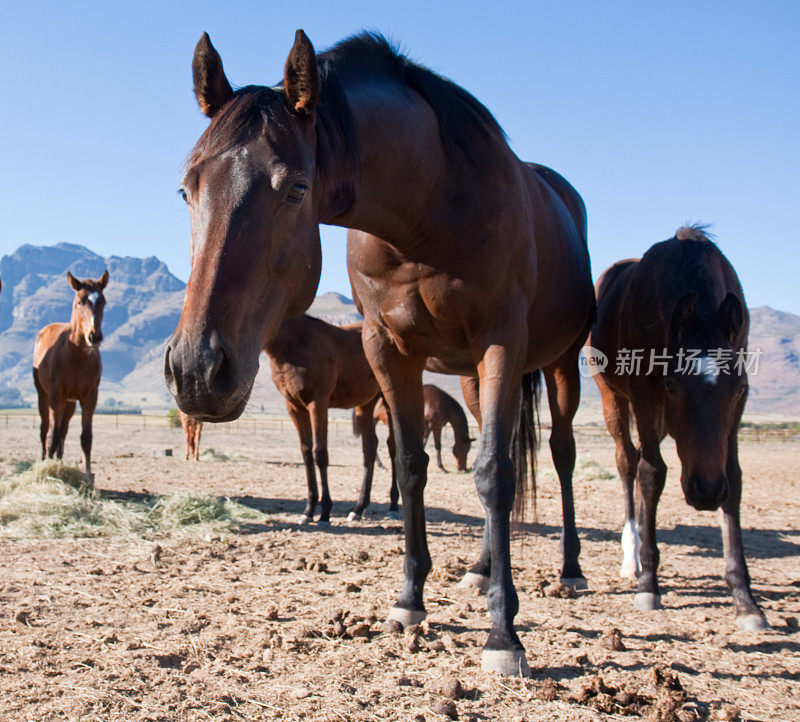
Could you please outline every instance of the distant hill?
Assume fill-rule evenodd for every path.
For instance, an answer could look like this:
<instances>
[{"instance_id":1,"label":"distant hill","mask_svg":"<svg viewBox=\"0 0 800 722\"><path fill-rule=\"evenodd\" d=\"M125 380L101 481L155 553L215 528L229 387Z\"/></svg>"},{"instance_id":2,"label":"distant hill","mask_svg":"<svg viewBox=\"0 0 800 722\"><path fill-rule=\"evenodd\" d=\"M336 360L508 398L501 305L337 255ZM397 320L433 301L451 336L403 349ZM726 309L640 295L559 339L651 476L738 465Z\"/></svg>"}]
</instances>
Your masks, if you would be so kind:
<instances>
[{"instance_id":1,"label":"distant hill","mask_svg":"<svg viewBox=\"0 0 800 722\"><path fill-rule=\"evenodd\" d=\"M73 293L66 280L67 269L78 277L99 276L108 267L110 275L103 325L105 339L101 350L104 370L100 396L101 405L108 400L146 407L165 407L173 402L163 383L163 348L179 320L185 286L158 258L103 257L80 245L61 243L51 247L25 245L0 260L0 277L4 285L0 294L0 398L18 399L15 389L29 402L36 400L31 378L31 355L36 332L47 323L69 320ZM763 350L758 374L752 377L748 412L800 419L800 316L764 307L751 309L750 348ZM361 319L352 300L336 292L318 296L308 313L340 326ZM285 407L270 378L267 358L263 355L250 406L252 410L282 411ZM583 385L582 420L598 417L599 401L595 383L587 378ZM460 399L458 378L426 373L425 381L435 383Z\"/></svg>"}]
</instances>

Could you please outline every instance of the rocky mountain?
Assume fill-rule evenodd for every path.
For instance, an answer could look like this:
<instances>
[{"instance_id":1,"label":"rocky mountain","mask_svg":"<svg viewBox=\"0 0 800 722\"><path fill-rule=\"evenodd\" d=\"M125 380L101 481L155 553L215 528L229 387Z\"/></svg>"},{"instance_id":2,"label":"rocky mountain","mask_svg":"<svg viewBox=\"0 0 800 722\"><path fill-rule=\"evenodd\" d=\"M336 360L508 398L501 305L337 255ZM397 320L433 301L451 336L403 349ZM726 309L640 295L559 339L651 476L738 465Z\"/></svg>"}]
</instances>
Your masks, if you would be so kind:
<instances>
[{"instance_id":1,"label":"rocky mountain","mask_svg":"<svg viewBox=\"0 0 800 722\"><path fill-rule=\"evenodd\" d=\"M100 393L101 404L110 400L151 408L168 406L172 399L163 385L162 364L164 344L179 320L185 284L170 273L166 265L157 258L103 257L82 246L63 243L48 247L25 245L0 260L0 278L4 284L0 296L0 398L15 397L17 389L27 402L36 402L31 377L31 357L34 339L39 329L49 322L69 320L73 293L66 280L67 269L79 278L101 275L106 267L111 277L106 292L107 304L103 324L104 340L102 350L104 373ZM752 376L748 412L787 418L800 418L800 316L764 307L751 309L750 350L761 349L758 372ZM361 319L351 299L337 293L327 293L317 298L308 313L340 325ZM283 411L283 401L272 384L267 358L263 355L250 406L253 411ZM592 379L584 379L581 422L596 418L600 420L596 387ZM436 383L460 399L458 378L426 374L426 382Z\"/></svg>"}]
</instances>

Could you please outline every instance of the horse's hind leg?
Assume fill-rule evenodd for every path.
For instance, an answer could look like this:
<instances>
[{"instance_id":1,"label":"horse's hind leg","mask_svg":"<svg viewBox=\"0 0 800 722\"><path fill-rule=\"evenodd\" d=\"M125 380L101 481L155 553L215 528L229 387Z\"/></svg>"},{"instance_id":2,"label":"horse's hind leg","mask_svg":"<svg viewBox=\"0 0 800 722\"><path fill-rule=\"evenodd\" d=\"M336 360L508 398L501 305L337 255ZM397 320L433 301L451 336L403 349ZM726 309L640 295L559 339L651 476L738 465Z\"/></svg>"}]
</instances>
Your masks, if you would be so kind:
<instances>
[{"instance_id":1,"label":"horse's hind leg","mask_svg":"<svg viewBox=\"0 0 800 722\"><path fill-rule=\"evenodd\" d=\"M391 480L390 493L390 508L386 516L391 519L400 520L399 501L399 490L397 478L397 470L395 461L396 453L396 446L393 434L391 430L391 419L389 419L389 433L387 439L387 447L390 463Z\"/></svg>"},{"instance_id":2,"label":"horse's hind leg","mask_svg":"<svg viewBox=\"0 0 800 722\"><path fill-rule=\"evenodd\" d=\"M478 588L483 594L488 590L491 570L491 556L489 538L489 526L485 524L482 538L481 553L478 560L463 577L458 586L465 588ZM462 376L460 379L464 400L470 412L482 428L479 394L479 378Z\"/></svg>"},{"instance_id":3,"label":"horse's hind leg","mask_svg":"<svg viewBox=\"0 0 800 722\"><path fill-rule=\"evenodd\" d=\"M441 431L442 427L437 424L437 425L432 426L432 432L437 458L437 465L440 470L447 472L443 465L441 451Z\"/></svg>"},{"instance_id":4,"label":"horse's hind leg","mask_svg":"<svg viewBox=\"0 0 800 722\"><path fill-rule=\"evenodd\" d=\"M616 445L616 461L618 472L622 481L625 510L625 521L621 541L623 553L623 559L620 570L620 577L635 580L641 570L640 554L641 542L635 518L634 491L634 484L638 460L638 453L632 442L630 434L630 415L628 399L613 391L599 376L598 385L601 393L604 417L606 426Z\"/></svg>"},{"instance_id":5,"label":"horse's hind leg","mask_svg":"<svg viewBox=\"0 0 800 722\"><path fill-rule=\"evenodd\" d=\"M42 449L41 456L42 460L46 459L47 443L47 439L50 423L50 413L48 395L42 386L38 378L38 369L33 369L34 384L37 390L38 402L38 407L40 418L40 440Z\"/></svg>"},{"instance_id":6,"label":"horse's hind leg","mask_svg":"<svg viewBox=\"0 0 800 722\"><path fill-rule=\"evenodd\" d=\"M561 580L563 584L577 588L585 588L587 584L579 565L580 543L575 523L573 476L576 458L576 450L572 423L580 401L580 377L578 367L578 350L572 350L556 363L543 369L552 421L550 444L551 454L561 487L562 511L562 524L561 543L563 558Z\"/></svg>"},{"instance_id":7,"label":"horse's hind leg","mask_svg":"<svg viewBox=\"0 0 800 722\"><path fill-rule=\"evenodd\" d=\"M299 523L304 524L312 521L318 499L318 495L313 456L313 438L309 414L305 408L295 406L287 401L287 410L296 428L299 437L301 452L307 476L307 500L305 510L299 518Z\"/></svg>"},{"instance_id":8,"label":"horse's hind leg","mask_svg":"<svg viewBox=\"0 0 800 722\"><path fill-rule=\"evenodd\" d=\"M329 462L327 441L328 421L328 404L314 401L309 406L313 436L314 447L313 452L315 461L319 471L321 492L320 505L320 518L317 522L328 525L332 506L332 502L329 491L327 472Z\"/></svg>"},{"instance_id":9,"label":"horse's hind leg","mask_svg":"<svg viewBox=\"0 0 800 722\"><path fill-rule=\"evenodd\" d=\"M758 631L768 628L765 617L753 598L750 588L750 578L743 551L739 513L742 487L742 474L738 459L738 422L728 440L728 453L726 473L730 487L730 495L721 508L721 515L723 542L726 564L725 579L732 593L738 626L741 631Z\"/></svg>"},{"instance_id":10,"label":"horse's hind leg","mask_svg":"<svg viewBox=\"0 0 800 722\"><path fill-rule=\"evenodd\" d=\"M84 456L86 473L91 475L91 454L93 438L92 422L97 400L97 393L96 391L89 397L81 401L81 414L82 430L80 440Z\"/></svg>"},{"instance_id":11,"label":"horse's hind leg","mask_svg":"<svg viewBox=\"0 0 800 722\"><path fill-rule=\"evenodd\" d=\"M348 515L348 521L355 521L361 518L365 509L369 505L378 443L373 413L377 398L363 406L355 407L354 412L353 424L362 441L363 462L364 470L361 489L358 501Z\"/></svg>"}]
</instances>

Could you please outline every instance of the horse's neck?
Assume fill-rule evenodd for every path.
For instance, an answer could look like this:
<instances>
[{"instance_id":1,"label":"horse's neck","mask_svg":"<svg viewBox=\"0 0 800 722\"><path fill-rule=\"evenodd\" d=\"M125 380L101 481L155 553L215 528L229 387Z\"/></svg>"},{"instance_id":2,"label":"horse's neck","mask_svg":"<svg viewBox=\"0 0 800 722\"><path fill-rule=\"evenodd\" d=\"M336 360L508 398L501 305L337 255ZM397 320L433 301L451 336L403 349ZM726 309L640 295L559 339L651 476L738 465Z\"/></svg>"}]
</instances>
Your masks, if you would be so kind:
<instances>
[{"instance_id":1,"label":"horse's neck","mask_svg":"<svg viewBox=\"0 0 800 722\"><path fill-rule=\"evenodd\" d=\"M366 82L360 86L357 82L346 89L358 140L358 169L354 179L355 201L343 215L333 218L321 218L322 222L362 230L390 242L403 251L413 244L424 245L435 239L440 248L450 242L459 243L469 222L463 207L481 203L474 195L481 183L475 183L474 174L486 175L474 167L457 173L460 164L469 164L467 159L448 157L442 145L438 123L432 110L420 96L406 88L393 92L390 85L373 92Z\"/></svg>"},{"instance_id":2,"label":"horse's neck","mask_svg":"<svg viewBox=\"0 0 800 722\"><path fill-rule=\"evenodd\" d=\"M84 350L88 347L85 337L81 330L76 314L73 312L68 326L69 330L69 340L71 344L79 349Z\"/></svg>"},{"instance_id":3,"label":"horse's neck","mask_svg":"<svg viewBox=\"0 0 800 722\"><path fill-rule=\"evenodd\" d=\"M453 429L456 438L468 438L469 434L467 418L460 404L453 399L446 400L447 419L450 423Z\"/></svg>"}]
</instances>

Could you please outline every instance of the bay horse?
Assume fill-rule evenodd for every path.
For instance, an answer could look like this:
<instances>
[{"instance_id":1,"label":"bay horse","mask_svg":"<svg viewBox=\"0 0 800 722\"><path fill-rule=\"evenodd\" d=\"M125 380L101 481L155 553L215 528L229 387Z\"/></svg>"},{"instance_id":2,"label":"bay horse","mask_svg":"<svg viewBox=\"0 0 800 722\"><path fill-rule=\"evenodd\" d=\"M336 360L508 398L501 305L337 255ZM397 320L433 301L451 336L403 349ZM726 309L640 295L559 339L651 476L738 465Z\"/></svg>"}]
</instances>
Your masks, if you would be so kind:
<instances>
[{"instance_id":1,"label":"bay horse","mask_svg":"<svg viewBox=\"0 0 800 722\"><path fill-rule=\"evenodd\" d=\"M329 524L332 504L328 485L327 470L329 462L327 437L329 408L354 409L353 422L354 432L361 437L364 469L360 496L348 517L349 522L361 518L369 503L378 443L373 420L374 407L380 396L380 388L365 355L362 344L361 322L339 327L307 315L284 320L277 333L263 348L269 357L273 380L279 392L284 396L288 412L297 430L307 477L308 495L305 509L299 520L302 525L313 520L318 501L320 505L319 523ZM397 514L398 495L395 490L391 499L391 510ZM318 494L314 463L319 468L321 499Z\"/></svg>"},{"instance_id":2,"label":"bay horse","mask_svg":"<svg viewBox=\"0 0 800 722\"><path fill-rule=\"evenodd\" d=\"M732 592L739 628L748 631L764 629L768 624L750 592L750 579L742 547L740 520L742 474L738 458L737 432L749 389L746 368L749 315L736 271L700 225L680 228L671 239L653 245L640 260L619 261L604 272L597 284L598 315L589 340L593 353L604 353L608 364L594 377L601 393L606 425L615 442L617 464L624 491L626 521L622 538L624 557L621 575L639 580L633 606L642 611L661 607L657 571L660 557L656 542L656 510L668 472L659 446L667 434L674 437L681 466L681 484L686 502L699 511L720 509L726 566L725 579ZM630 433L631 411L639 439L639 449L634 448Z\"/></svg>"},{"instance_id":3,"label":"bay horse","mask_svg":"<svg viewBox=\"0 0 800 722\"><path fill-rule=\"evenodd\" d=\"M211 122L190 154L181 189L190 211L192 264L182 315L165 353L165 379L180 408L207 421L236 419L248 402L263 342L275 336L283 319L303 314L314 298L322 265L318 223L348 227L348 267L357 307L364 317L362 336L365 352L392 414L406 547L405 584L389 616L406 627L424 620L423 586L432 564L426 540L423 496L428 458L423 449L422 369L479 377L483 430L474 470L478 492L486 510L491 569L489 599L493 625L481 657L484 669L529 674L525 653L513 626L518 604L510 563L510 516L516 495L524 495L526 461L532 453L536 369L550 369L558 388L558 467L570 484L575 455L571 424L579 396L578 354L587 335L594 308L584 206L576 191L556 172L518 160L492 114L463 88L399 54L382 36L363 32L318 55L304 32L298 30L279 85L231 88L217 51L204 33L194 51L193 74L196 99ZM565 576L583 578L577 563L577 536L565 535Z\"/></svg>"},{"instance_id":4,"label":"bay horse","mask_svg":"<svg viewBox=\"0 0 800 722\"><path fill-rule=\"evenodd\" d=\"M424 427L423 446L427 445L428 438L433 435L438 467L443 471L447 471L443 465L441 453L441 431L449 422L454 434L454 443L452 452L456 459L458 471L467 472L467 456L474 439L469 436L468 422L462 407L454 398L438 387L432 384L424 384L423 388L424 410ZM393 449L390 414L382 399L376 404L374 415L375 421L382 421L390 430L387 440L391 459L393 457Z\"/></svg>"},{"instance_id":5,"label":"bay horse","mask_svg":"<svg viewBox=\"0 0 800 722\"><path fill-rule=\"evenodd\" d=\"M185 459L188 460L192 455L195 460L199 460L200 453L199 448L201 434L203 423L179 410L179 416L185 439Z\"/></svg>"},{"instance_id":6,"label":"bay horse","mask_svg":"<svg viewBox=\"0 0 800 722\"><path fill-rule=\"evenodd\" d=\"M80 439L84 456L86 473L91 475L92 418L96 406L102 367L99 348L103 338L101 327L105 303L104 292L109 276L107 269L100 278L79 280L67 271L67 280L75 292L70 323L51 323L40 330L35 341L33 356L33 377L38 396L42 458L62 458L69 422L79 401L81 406L82 433ZM51 425L52 429L49 446L46 442Z\"/></svg>"}]
</instances>

